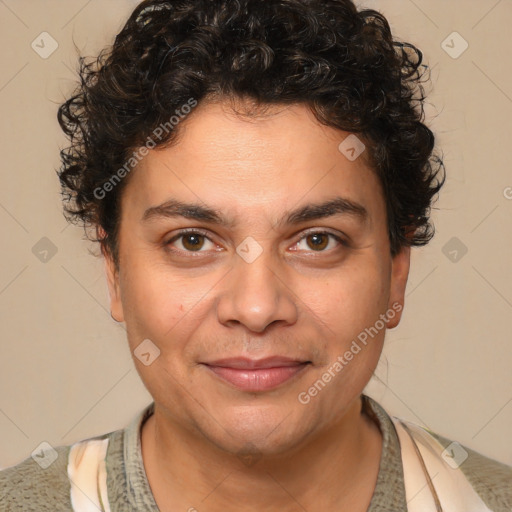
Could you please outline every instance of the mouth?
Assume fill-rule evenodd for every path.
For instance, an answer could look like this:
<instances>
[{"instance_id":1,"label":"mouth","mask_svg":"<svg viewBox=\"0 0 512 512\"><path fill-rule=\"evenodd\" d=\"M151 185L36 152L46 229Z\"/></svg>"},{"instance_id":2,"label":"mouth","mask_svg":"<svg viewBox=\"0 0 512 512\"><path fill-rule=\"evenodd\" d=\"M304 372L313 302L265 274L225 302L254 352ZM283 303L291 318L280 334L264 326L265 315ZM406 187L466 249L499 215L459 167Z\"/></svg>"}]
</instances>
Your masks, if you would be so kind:
<instances>
[{"instance_id":1,"label":"mouth","mask_svg":"<svg viewBox=\"0 0 512 512\"><path fill-rule=\"evenodd\" d=\"M301 373L311 364L311 361L304 361L277 356L258 360L245 358L234 358L218 360L202 364L217 377L240 390L248 392L268 391L276 388L282 385Z\"/></svg>"}]
</instances>

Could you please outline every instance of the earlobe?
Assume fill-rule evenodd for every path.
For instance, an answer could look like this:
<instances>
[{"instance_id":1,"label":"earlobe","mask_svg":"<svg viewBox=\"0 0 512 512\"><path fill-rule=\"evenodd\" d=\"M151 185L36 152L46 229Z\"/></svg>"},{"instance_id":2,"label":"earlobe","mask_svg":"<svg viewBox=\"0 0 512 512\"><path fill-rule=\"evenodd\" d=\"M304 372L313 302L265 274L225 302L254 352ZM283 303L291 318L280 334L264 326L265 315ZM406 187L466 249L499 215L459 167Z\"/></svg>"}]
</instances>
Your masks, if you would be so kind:
<instances>
[{"instance_id":1,"label":"earlobe","mask_svg":"<svg viewBox=\"0 0 512 512\"><path fill-rule=\"evenodd\" d=\"M106 278L110 297L110 307L111 317L117 322L124 322L124 315L121 298L119 282L119 274L112 257L108 250L106 250L102 245L102 253L104 258Z\"/></svg>"},{"instance_id":2,"label":"earlobe","mask_svg":"<svg viewBox=\"0 0 512 512\"><path fill-rule=\"evenodd\" d=\"M404 306L405 298L405 293L410 267L410 247L405 246L400 249L399 253L394 256L392 260L391 282L388 308L396 313L393 317L389 316L387 323L387 328L394 328L399 324Z\"/></svg>"}]
</instances>

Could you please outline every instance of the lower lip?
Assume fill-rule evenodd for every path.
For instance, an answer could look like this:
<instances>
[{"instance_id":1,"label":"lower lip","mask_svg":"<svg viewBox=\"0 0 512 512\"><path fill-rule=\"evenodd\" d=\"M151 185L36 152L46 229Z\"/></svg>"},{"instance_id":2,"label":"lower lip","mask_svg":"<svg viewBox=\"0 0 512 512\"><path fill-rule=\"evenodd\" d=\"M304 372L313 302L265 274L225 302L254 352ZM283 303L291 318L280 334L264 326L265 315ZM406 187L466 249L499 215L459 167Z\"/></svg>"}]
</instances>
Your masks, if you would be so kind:
<instances>
[{"instance_id":1,"label":"lower lip","mask_svg":"<svg viewBox=\"0 0 512 512\"><path fill-rule=\"evenodd\" d=\"M307 363L290 366L268 368L252 369L240 369L207 365L207 368L225 381L244 391L251 391L251 392L271 390L279 386L293 377L305 369Z\"/></svg>"}]
</instances>

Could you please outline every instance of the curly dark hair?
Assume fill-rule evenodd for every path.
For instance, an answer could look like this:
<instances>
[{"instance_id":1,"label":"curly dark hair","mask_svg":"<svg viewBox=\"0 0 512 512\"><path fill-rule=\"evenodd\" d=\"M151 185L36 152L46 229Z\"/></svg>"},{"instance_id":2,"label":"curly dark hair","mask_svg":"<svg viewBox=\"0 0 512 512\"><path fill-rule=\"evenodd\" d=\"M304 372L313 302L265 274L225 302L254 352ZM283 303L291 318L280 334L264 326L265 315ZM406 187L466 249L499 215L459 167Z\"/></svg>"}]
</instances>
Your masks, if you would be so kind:
<instances>
[{"instance_id":1,"label":"curly dark hair","mask_svg":"<svg viewBox=\"0 0 512 512\"><path fill-rule=\"evenodd\" d=\"M88 239L101 243L118 265L118 232L120 220L120 198L129 175L103 197L94 192L104 186L158 127L193 97L198 103L211 99L246 98L263 107L274 104L306 104L322 124L357 134L366 145L366 157L381 181L386 202L391 253L395 256L403 246L424 245L433 237L434 229L429 219L432 201L445 181L444 163L434 150L434 134L424 123L425 75L429 68L424 65L421 51L411 44L395 40L385 17L373 9L357 10L352 0L145 0L138 5L113 43L89 62L79 55L79 84L72 96L58 108L58 121L71 144L60 152L62 164L57 173L61 183L67 221L83 224ZM159 138L158 147L168 146L177 136L179 124Z\"/></svg>"}]
</instances>

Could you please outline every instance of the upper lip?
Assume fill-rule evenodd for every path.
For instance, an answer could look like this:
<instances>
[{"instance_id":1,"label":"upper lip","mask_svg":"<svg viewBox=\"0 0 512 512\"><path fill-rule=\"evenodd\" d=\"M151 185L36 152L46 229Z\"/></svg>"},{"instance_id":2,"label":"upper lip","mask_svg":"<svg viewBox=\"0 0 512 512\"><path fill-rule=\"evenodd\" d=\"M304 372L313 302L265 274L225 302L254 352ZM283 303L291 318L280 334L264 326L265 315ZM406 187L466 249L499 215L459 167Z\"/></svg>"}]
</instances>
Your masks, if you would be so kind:
<instances>
[{"instance_id":1,"label":"upper lip","mask_svg":"<svg viewBox=\"0 0 512 512\"><path fill-rule=\"evenodd\" d=\"M281 367L290 366L295 366L309 362L307 361L281 356L272 356L260 359L253 359L244 357L240 357L220 359L203 364L210 366L223 367L238 369L260 369Z\"/></svg>"}]
</instances>

